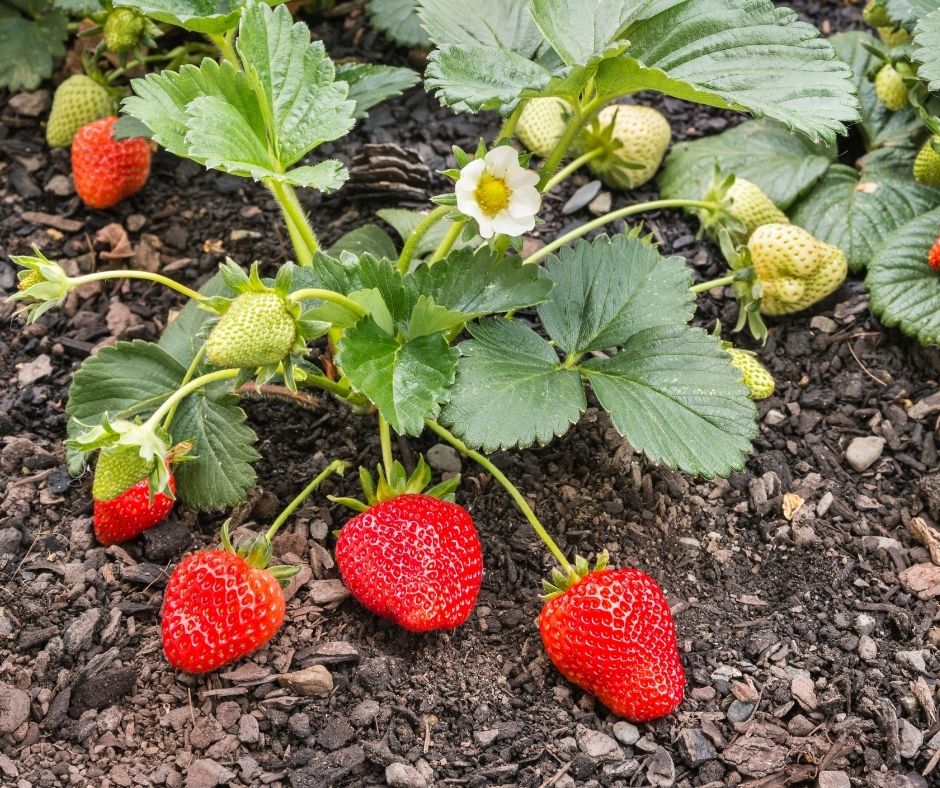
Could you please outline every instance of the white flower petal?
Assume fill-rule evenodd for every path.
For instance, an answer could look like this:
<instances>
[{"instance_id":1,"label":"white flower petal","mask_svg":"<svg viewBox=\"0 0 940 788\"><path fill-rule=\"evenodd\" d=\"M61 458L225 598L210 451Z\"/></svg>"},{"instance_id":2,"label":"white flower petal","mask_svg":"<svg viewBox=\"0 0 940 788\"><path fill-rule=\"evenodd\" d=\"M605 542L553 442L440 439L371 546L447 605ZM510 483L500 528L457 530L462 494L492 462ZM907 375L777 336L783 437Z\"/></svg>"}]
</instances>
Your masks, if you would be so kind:
<instances>
[{"instance_id":1,"label":"white flower petal","mask_svg":"<svg viewBox=\"0 0 940 788\"><path fill-rule=\"evenodd\" d=\"M481 221L486 218L481 208L472 196L466 196L457 194L457 207L458 211L471 218Z\"/></svg>"},{"instance_id":2,"label":"white flower petal","mask_svg":"<svg viewBox=\"0 0 940 788\"><path fill-rule=\"evenodd\" d=\"M485 161L481 159L475 159L463 167L460 171L460 180L467 178L471 179L474 182L478 182L486 168Z\"/></svg>"},{"instance_id":3,"label":"white flower petal","mask_svg":"<svg viewBox=\"0 0 940 788\"><path fill-rule=\"evenodd\" d=\"M502 210L492 221L492 225L496 232L512 236L518 236L530 231L534 228L534 217L514 218L508 210Z\"/></svg>"},{"instance_id":4,"label":"white flower petal","mask_svg":"<svg viewBox=\"0 0 940 788\"><path fill-rule=\"evenodd\" d=\"M479 225L479 233L482 238L487 239L491 238L494 234L495 228L495 223L493 219L482 214L479 216L475 216Z\"/></svg>"},{"instance_id":5,"label":"white flower petal","mask_svg":"<svg viewBox=\"0 0 940 788\"><path fill-rule=\"evenodd\" d=\"M509 213L515 218L521 218L529 216L534 216L539 210L541 203L541 195L533 186L527 186L513 191L510 200L508 208Z\"/></svg>"},{"instance_id":6,"label":"white flower petal","mask_svg":"<svg viewBox=\"0 0 940 788\"><path fill-rule=\"evenodd\" d=\"M507 185L513 190L525 187L533 187L539 182L539 175L532 170L526 169L520 166L516 170L512 171L507 174Z\"/></svg>"},{"instance_id":7,"label":"white flower petal","mask_svg":"<svg viewBox=\"0 0 940 788\"><path fill-rule=\"evenodd\" d=\"M517 170L521 169L518 160L518 152L510 146L504 146L495 147L487 153L484 159L486 170L493 175L504 179Z\"/></svg>"}]
</instances>

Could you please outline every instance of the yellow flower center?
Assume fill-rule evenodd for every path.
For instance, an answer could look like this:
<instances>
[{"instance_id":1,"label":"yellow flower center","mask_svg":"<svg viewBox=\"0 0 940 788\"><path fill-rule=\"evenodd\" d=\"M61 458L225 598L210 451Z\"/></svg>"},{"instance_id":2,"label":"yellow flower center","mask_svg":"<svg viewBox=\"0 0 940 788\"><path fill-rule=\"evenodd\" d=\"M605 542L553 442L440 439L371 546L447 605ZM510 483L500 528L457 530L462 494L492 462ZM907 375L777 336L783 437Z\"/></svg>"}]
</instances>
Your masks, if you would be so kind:
<instances>
[{"instance_id":1,"label":"yellow flower center","mask_svg":"<svg viewBox=\"0 0 940 788\"><path fill-rule=\"evenodd\" d=\"M504 180L488 173L484 173L480 179L474 193L475 200L485 215L492 218L508 207L510 200L511 192Z\"/></svg>"}]
</instances>

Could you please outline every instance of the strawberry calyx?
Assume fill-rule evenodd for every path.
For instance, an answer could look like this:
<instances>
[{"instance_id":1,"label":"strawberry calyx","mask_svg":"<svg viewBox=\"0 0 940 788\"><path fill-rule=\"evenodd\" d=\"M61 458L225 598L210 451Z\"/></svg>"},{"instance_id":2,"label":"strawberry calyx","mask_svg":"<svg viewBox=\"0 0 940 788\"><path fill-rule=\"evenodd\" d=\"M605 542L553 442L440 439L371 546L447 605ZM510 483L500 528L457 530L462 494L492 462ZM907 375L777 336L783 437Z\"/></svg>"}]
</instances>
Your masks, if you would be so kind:
<instances>
[{"instance_id":1,"label":"strawberry calyx","mask_svg":"<svg viewBox=\"0 0 940 788\"><path fill-rule=\"evenodd\" d=\"M262 570L274 577L282 588L286 587L290 581L299 571L300 567L296 565L277 565L269 566L273 551L273 544L265 533L252 538L233 544L229 531L230 520L226 520L222 525L220 536L222 550L239 556L250 566L254 569Z\"/></svg>"},{"instance_id":2,"label":"strawberry calyx","mask_svg":"<svg viewBox=\"0 0 940 788\"><path fill-rule=\"evenodd\" d=\"M331 324L314 319L312 310L304 308L302 304L287 297L291 293L295 267L293 263L288 263L280 267L271 287L260 278L257 261L252 264L248 273L230 258L220 265L220 273L224 282L234 292L232 297L216 296L203 300L198 306L220 318L215 323L214 332L221 324L221 320L237 303L246 306L259 295L274 296L279 299L280 314L287 316L293 323L294 332L293 341L283 356L277 360L257 366L243 367L236 380L236 389L253 380L258 387L278 375L282 377L285 385L292 391L296 391L296 379L303 376L299 364L306 352L308 342L325 334ZM213 338L210 332L209 341Z\"/></svg>"},{"instance_id":3,"label":"strawberry calyx","mask_svg":"<svg viewBox=\"0 0 940 788\"><path fill-rule=\"evenodd\" d=\"M361 513L374 505L408 494L420 494L454 503L454 493L460 481L459 473L429 488L432 476L431 471L423 456L419 456L415 470L409 475L403 465L397 460L392 463L390 470L386 471L382 464L378 465L375 477L365 467L360 467L359 472L360 483L365 501L349 497L327 496L331 501L341 504Z\"/></svg>"},{"instance_id":4,"label":"strawberry calyx","mask_svg":"<svg viewBox=\"0 0 940 788\"><path fill-rule=\"evenodd\" d=\"M542 582L545 593L540 595L540 598L546 601L561 595L584 579L587 575L607 569L609 561L609 553L605 550L598 554L593 567L589 563L582 555L576 555L571 572L567 574L557 567L553 569L549 580L544 578Z\"/></svg>"},{"instance_id":5,"label":"strawberry calyx","mask_svg":"<svg viewBox=\"0 0 940 788\"><path fill-rule=\"evenodd\" d=\"M609 123L603 123L599 117L595 116L585 127L577 144L579 149L586 151L600 148L604 152L592 161L592 169L599 173L623 173L630 170L644 170L647 165L643 163L629 160L619 153L620 149L624 147L624 141L615 135L617 108Z\"/></svg>"}]
</instances>

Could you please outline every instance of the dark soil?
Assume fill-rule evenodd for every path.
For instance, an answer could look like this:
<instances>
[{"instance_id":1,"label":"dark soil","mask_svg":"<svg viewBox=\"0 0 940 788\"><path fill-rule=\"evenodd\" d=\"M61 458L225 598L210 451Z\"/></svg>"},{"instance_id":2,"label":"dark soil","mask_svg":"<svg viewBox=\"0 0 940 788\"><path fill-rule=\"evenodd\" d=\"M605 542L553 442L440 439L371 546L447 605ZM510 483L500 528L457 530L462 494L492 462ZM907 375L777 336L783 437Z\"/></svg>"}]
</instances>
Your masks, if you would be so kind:
<instances>
[{"instance_id":1,"label":"dark soil","mask_svg":"<svg viewBox=\"0 0 940 788\"><path fill-rule=\"evenodd\" d=\"M478 607L468 624L451 634L410 636L337 596L330 535L346 515L320 497L303 507L276 544L281 557L311 566L293 589L285 627L270 646L219 674L196 678L170 670L161 653L158 615L167 574L187 548L214 544L222 518L176 510L168 522L128 545L103 549L91 537L90 478L70 479L64 466L64 401L73 370L99 344L158 334L178 300L161 289L136 285L90 287L28 328L0 308L0 519L0 784L12 786L415 785L592 786L937 786L940 723L936 713L939 585L927 551L909 533L913 517L933 524L940 514L938 360L872 320L861 283L852 280L820 308L776 324L760 355L778 380L778 393L760 404L761 432L746 469L727 480L702 482L652 466L631 450L600 411L591 408L576 429L547 447L493 458L519 485L569 553L608 549L616 565L641 567L660 581L671 599L688 678L687 699L675 715L638 729L617 719L558 675L543 653L536 625L539 583L549 567L545 552L498 484L466 463L458 500L470 509L480 529L487 566ZM27 251L31 242L83 269L105 264L95 232L114 221L128 230L140 266L154 263L186 281L202 282L225 256L275 265L289 255L275 206L261 188L158 153L147 190L110 212L87 211L69 191L67 155L44 147L39 119L8 107L0 111L0 257ZM324 399L312 410L273 401L245 402L259 440L258 487L235 515L236 524L266 523L330 457L378 462L372 424ZM495 129L491 118L453 117L418 89L372 113L351 138L328 153L350 161L366 142L402 144L417 173L441 169L453 142L469 147ZM397 198L360 183L362 198L304 199L327 242ZM645 222L670 253L683 254L704 278L719 273L719 260L686 216L664 212ZM353 18L321 26L331 54L401 63L406 58ZM679 139L714 133L738 118L668 100L662 102ZM327 666L335 687L329 695L305 696L276 676L318 664ZM836 2L796 4L826 30L858 26L858 9ZM844 455L853 437L883 437L882 455L864 473L852 469ZM585 220L589 212L560 212L577 183L551 202L545 234ZM733 302L702 297L698 322L734 324ZM0 261L0 295L14 287L13 267ZM354 494L352 478L324 490ZM918 573L933 572L933 587L917 586ZM614 195L615 205L644 198L639 195ZM428 195L445 187L436 179L427 184ZM792 493L805 500L794 515Z\"/></svg>"}]
</instances>

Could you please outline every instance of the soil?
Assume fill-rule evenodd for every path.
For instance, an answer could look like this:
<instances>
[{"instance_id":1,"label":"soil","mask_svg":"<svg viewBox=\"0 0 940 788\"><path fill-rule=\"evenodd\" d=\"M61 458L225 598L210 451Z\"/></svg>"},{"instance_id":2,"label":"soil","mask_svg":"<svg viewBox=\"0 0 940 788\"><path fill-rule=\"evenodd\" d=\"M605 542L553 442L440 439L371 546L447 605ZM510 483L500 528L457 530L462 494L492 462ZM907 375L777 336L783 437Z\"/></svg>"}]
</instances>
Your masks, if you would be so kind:
<instances>
[{"instance_id":1,"label":"soil","mask_svg":"<svg viewBox=\"0 0 940 788\"><path fill-rule=\"evenodd\" d=\"M72 372L96 346L122 339L156 337L178 300L146 284L89 286L32 327L0 308L0 547L0 784L12 786L324 786L333 785L590 786L923 786L940 784L937 691L940 573L911 529L940 519L938 356L877 325L860 282L851 280L817 309L774 324L768 343L757 351L779 382L777 393L760 404L761 431L746 469L727 480L703 481L650 465L618 435L602 412L592 407L576 428L547 447L497 455L493 459L521 488L568 553L609 549L614 564L642 568L663 584L673 608L688 678L687 699L676 713L655 723L632 727L560 677L545 657L535 623L548 557L510 500L488 475L465 463L458 497L479 525L487 565L478 607L468 623L453 633L412 636L366 613L337 588L331 533L346 515L321 497L303 506L276 544L282 558L310 566L292 590L285 627L269 647L217 674L197 678L171 670L160 652L159 611L167 576L186 549L214 544L223 516L178 511L145 537L119 547L100 548L91 535L90 478L70 479L64 464L65 399ZM50 257L73 261L80 270L107 263L97 231L115 222L127 230L137 265L156 265L191 283L207 279L224 256L275 265L290 254L275 206L260 187L158 153L147 189L110 212L87 211L70 191L66 153L45 148L39 117L12 108L0 109L0 259L39 243ZM236 525L264 524L333 456L377 464L378 446L370 424L323 397L307 410L275 401L245 401L259 440L258 487L234 515ZM421 168L443 169L452 143L469 148L496 129L491 117L454 117L417 88L374 111L350 138L324 152L351 161L366 143L398 144L431 195L446 186ZM357 197L303 198L327 243L382 206L401 204L359 169ZM658 213L645 218L666 252L682 254L704 279L720 273L719 258L684 214ZM405 64L409 60L354 17L329 20L317 27L334 55ZM738 116L651 98L669 114L678 140L721 131ZM829 33L860 26L859 9L839 3L798 2L797 9ZM589 218L589 211L562 212L582 176L561 197L549 199L544 237ZM281 675L317 665L330 671L334 690L312 696ZM700 299L698 324L733 326L735 304L709 295ZM849 465L845 452L854 438L875 438L877 459L862 472ZM0 260L0 296L14 287L13 267ZM327 493L355 494L351 478L324 486ZM635 195L613 195L614 206L654 195L652 186ZM425 439L405 446L413 455L434 445Z\"/></svg>"}]
</instances>

